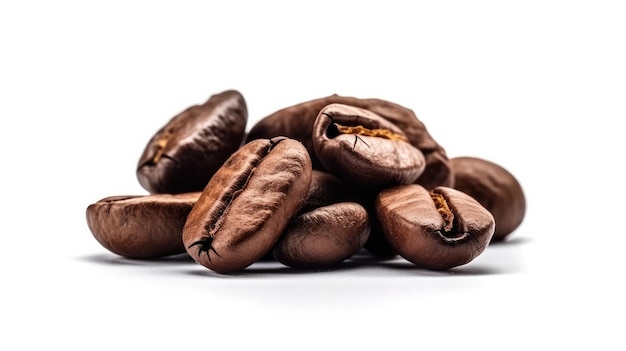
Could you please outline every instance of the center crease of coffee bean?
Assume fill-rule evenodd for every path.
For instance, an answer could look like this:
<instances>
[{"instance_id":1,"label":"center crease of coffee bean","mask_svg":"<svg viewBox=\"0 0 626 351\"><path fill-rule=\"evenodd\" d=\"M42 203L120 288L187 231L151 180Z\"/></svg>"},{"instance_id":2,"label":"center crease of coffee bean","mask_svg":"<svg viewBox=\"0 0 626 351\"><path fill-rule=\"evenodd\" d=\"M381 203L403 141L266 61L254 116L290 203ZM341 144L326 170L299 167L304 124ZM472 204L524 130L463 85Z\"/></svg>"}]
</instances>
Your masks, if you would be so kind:
<instances>
[{"instance_id":1,"label":"center crease of coffee bean","mask_svg":"<svg viewBox=\"0 0 626 351\"><path fill-rule=\"evenodd\" d=\"M336 127L338 132L342 134L351 134L367 136L384 138L392 140L398 140L408 142L408 139L404 136L386 129L369 129L361 125L353 126L346 126L335 123L334 124Z\"/></svg>"},{"instance_id":2,"label":"center crease of coffee bean","mask_svg":"<svg viewBox=\"0 0 626 351\"><path fill-rule=\"evenodd\" d=\"M234 188L237 189L230 194L227 192L224 193L224 201L220 201L226 205L224 205L216 211L217 219L215 222L211 221L205 226L206 237L212 238L220 228L233 202L241 192L245 189L258 166L280 141L285 140L282 138L275 140L270 140L270 144L264 154L251 165L250 169L246 175L242 177L234 184Z\"/></svg>"},{"instance_id":3,"label":"center crease of coffee bean","mask_svg":"<svg viewBox=\"0 0 626 351\"><path fill-rule=\"evenodd\" d=\"M444 220L444 225L443 227L444 231L442 234L447 237L452 237L454 233L452 233L454 228L454 214L448 205L446 200L442 195L431 191L429 194L433 200L438 212Z\"/></svg>"},{"instance_id":4,"label":"center crease of coffee bean","mask_svg":"<svg viewBox=\"0 0 626 351\"><path fill-rule=\"evenodd\" d=\"M158 140L156 144L157 148L156 152L152 160L152 163L155 164L159 161L163 154L166 146L168 142L168 138L164 137L163 137Z\"/></svg>"}]
</instances>

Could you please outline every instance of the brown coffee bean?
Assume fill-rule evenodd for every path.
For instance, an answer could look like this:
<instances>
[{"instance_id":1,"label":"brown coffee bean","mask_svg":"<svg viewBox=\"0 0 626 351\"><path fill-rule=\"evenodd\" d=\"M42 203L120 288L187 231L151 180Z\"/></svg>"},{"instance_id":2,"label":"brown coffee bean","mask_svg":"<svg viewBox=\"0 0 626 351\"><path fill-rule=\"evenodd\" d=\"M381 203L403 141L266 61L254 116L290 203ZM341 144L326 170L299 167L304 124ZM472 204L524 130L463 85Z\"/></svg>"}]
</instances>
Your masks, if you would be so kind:
<instances>
[{"instance_id":1,"label":"brown coffee bean","mask_svg":"<svg viewBox=\"0 0 626 351\"><path fill-rule=\"evenodd\" d=\"M320 162L328 172L347 182L367 187L380 187L414 183L424 170L425 164L423 155L420 151L409 143L407 138L401 130L390 122L370 111L356 107L340 104L330 104L321 110L313 126L312 139L315 152Z\"/></svg>"},{"instance_id":2,"label":"brown coffee bean","mask_svg":"<svg viewBox=\"0 0 626 351\"><path fill-rule=\"evenodd\" d=\"M248 114L244 98L238 91L228 90L211 96L204 104L192 106L174 117L154 135L145 148L139 160L136 172L139 182L149 193L174 193L202 191L208 181L229 156L239 148L244 137Z\"/></svg>"},{"instance_id":3,"label":"brown coffee bean","mask_svg":"<svg viewBox=\"0 0 626 351\"><path fill-rule=\"evenodd\" d=\"M185 249L182 242L182 230L188 215L199 197L199 192L172 195L166 194L124 196L115 196L107 197L89 205L86 212L88 226L96 240L104 247L115 254L128 258L139 259L150 259L183 253Z\"/></svg>"},{"instance_id":4,"label":"brown coffee bean","mask_svg":"<svg viewBox=\"0 0 626 351\"><path fill-rule=\"evenodd\" d=\"M452 186L454 180L445 150L434 140L427 130L424 124L420 121L412 110L398 104L381 99L371 98L360 98L335 95L332 95L304 102L278 110L258 121L251 129L247 137L247 141L262 138L269 138L282 135L302 141L311 155L314 168L322 168L315 154L311 137L314 122L322 108L333 103L338 103L362 108L373 112L388 120L400 128L412 145L416 147L423 153L426 165L423 172L416 182L429 189L439 185L446 186Z\"/></svg>"},{"instance_id":5,"label":"brown coffee bean","mask_svg":"<svg viewBox=\"0 0 626 351\"><path fill-rule=\"evenodd\" d=\"M289 222L302 207L311 181L311 161L307 151L300 142L282 137L270 139L259 139L246 144L231 156L209 181L198 201L190 213L183 229L183 243L189 254L200 264L219 273L227 273L243 269L260 259L271 250Z\"/></svg>"},{"instance_id":6,"label":"brown coffee bean","mask_svg":"<svg viewBox=\"0 0 626 351\"><path fill-rule=\"evenodd\" d=\"M304 213L293 219L277 243L273 250L276 260L290 267L306 269L322 269L331 267L340 263L347 259L357 252L365 243L369 234L368 216L366 210L357 203L349 202L343 202L321 207Z\"/></svg>"},{"instance_id":7,"label":"brown coffee bean","mask_svg":"<svg viewBox=\"0 0 626 351\"><path fill-rule=\"evenodd\" d=\"M522 222L525 215L526 201L522 187L516 178L507 170L501 166L490 161L474 157L457 157L450 160L455 176L455 188L473 197L493 215L496 223L495 231L492 241L501 241L515 230Z\"/></svg>"},{"instance_id":8,"label":"brown coffee bean","mask_svg":"<svg viewBox=\"0 0 626 351\"><path fill-rule=\"evenodd\" d=\"M447 187L437 187L430 192L421 186L413 184L386 189L379 193L376 204L378 217L390 243L400 256L417 265L428 269L445 270L468 263L482 253L493 236L495 225L494 217L473 198L463 192Z\"/></svg>"},{"instance_id":9,"label":"brown coffee bean","mask_svg":"<svg viewBox=\"0 0 626 351\"><path fill-rule=\"evenodd\" d=\"M300 212L307 212L316 208L340 202L353 201L358 195L357 193L358 189L350 185L343 182L333 175L327 172L319 170L313 170L310 186L306 198L305 204Z\"/></svg>"}]
</instances>

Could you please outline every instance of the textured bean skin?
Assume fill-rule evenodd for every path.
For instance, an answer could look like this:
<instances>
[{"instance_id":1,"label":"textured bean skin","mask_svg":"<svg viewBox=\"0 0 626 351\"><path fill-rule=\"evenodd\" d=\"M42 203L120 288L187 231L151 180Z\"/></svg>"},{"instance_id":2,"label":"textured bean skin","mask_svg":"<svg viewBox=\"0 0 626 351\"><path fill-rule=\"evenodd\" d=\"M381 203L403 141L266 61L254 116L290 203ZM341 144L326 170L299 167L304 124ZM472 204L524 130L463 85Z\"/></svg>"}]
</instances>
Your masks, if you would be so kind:
<instances>
[{"instance_id":1,"label":"textured bean skin","mask_svg":"<svg viewBox=\"0 0 626 351\"><path fill-rule=\"evenodd\" d=\"M494 233L495 221L492 215L474 199L464 193L448 187L437 187L430 192L421 186L413 184L386 189L378 195L376 205L377 213L384 231L390 243L400 256L421 267L434 270L445 270L468 263L482 253L489 243ZM446 207L438 206L433 195L445 201Z\"/></svg>"},{"instance_id":2,"label":"textured bean skin","mask_svg":"<svg viewBox=\"0 0 626 351\"><path fill-rule=\"evenodd\" d=\"M331 104L324 107L320 112L313 126L312 138L315 154L326 170L344 181L367 187L380 187L393 185L413 183L424 171L425 163L423 155L419 150L410 144L401 130L392 123L370 111L356 107L342 104ZM338 132L343 128L347 132Z\"/></svg>"},{"instance_id":3,"label":"textured bean skin","mask_svg":"<svg viewBox=\"0 0 626 351\"><path fill-rule=\"evenodd\" d=\"M421 176L415 182L429 189L439 185L446 186L453 186L454 179L446 152L433 138L425 127L412 110L398 104L381 99L371 98L361 98L345 96L335 94L324 97L307 101L278 110L258 121L250 130L246 140L248 141L260 138L269 138L282 135L302 141L312 156L314 169L322 166L316 158L311 138L314 122L322 108L333 103L338 103L362 108L373 112L388 120L400 128L405 133L411 144L419 149L424 154L426 166Z\"/></svg>"},{"instance_id":4,"label":"textured bean skin","mask_svg":"<svg viewBox=\"0 0 626 351\"><path fill-rule=\"evenodd\" d=\"M496 224L495 232L492 241L501 241L515 230L523 221L526 209L526 198L520 183L508 170L499 165L487 160L474 157L466 156L462 157L456 157L450 160L455 174L455 184L454 188L466 193L474 198L494 216Z\"/></svg>"},{"instance_id":5,"label":"textured bean skin","mask_svg":"<svg viewBox=\"0 0 626 351\"><path fill-rule=\"evenodd\" d=\"M246 144L231 156L210 180L188 217L183 230L183 241L188 253L200 264L218 273L227 273L243 269L260 259L270 251L289 222L302 207L311 181L311 161L307 151L300 142L290 139L280 137L271 139L259 139Z\"/></svg>"},{"instance_id":6,"label":"textured bean skin","mask_svg":"<svg viewBox=\"0 0 626 351\"><path fill-rule=\"evenodd\" d=\"M115 254L132 259L152 259L177 254L184 253L185 249L182 242L182 230L188 215L199 197L200 192L171 195L164 194L125 196L110 196L89 205L86 212L88 226L96 240L104 247Z\"/></svg>"},{"instance_id":7,"label":"textured bean skin","mask_svg":"<svg viewBox=\"0 0 626 351\"><path fill-rule=\"evenodd\" d=\"M343 182L333 175L327 172L318 170L313 170L310 186L306 196L306 200L301 212L307 212L316 208L333 204L338 202L353 201L358 196L356 188Z\"/></svg>"},{"instance_id":8,"label":"textured bean skin","mask_svg":"<svg viewBox=\"0 0 626 351\"><path fill-rule=\"evenodd\" d=\"M239 92L234 90L228 90L217 94L213 95L203 104L190 107L174 117L153 136L146 146L138 162L136 174L140 184L151 193L174 193L202 191L211 177L230 155L238 149L244 138L248 115L245 100Z\"/></svg>"},{"instance_id":9,"label":"textured bean skin","mask_svg":"<svg viewBox=\"0 0 626 351\"><path fill-rule=\"evenodd\" d=\"M368 237L369 233L368 215L365 209L357 203L349 202L339 202L331 205L320 207L311 211L304 213L293 219L272 251L276 260L290 267L306 269L322 269L331 267L344 261L362 248Z\"/></svg>"}]
</instances>

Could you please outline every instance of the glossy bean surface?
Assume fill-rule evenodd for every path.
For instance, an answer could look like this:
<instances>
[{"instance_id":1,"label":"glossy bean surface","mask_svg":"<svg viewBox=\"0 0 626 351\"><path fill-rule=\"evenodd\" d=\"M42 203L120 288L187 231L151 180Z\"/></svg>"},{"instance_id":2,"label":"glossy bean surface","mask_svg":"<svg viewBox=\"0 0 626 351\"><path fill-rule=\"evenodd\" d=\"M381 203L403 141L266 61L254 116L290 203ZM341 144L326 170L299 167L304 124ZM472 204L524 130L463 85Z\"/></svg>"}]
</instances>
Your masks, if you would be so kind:
<instances>
[{"instance_id":1,"label":"glossy bean surface","mask_svg":"<svg viewBox=\"0 0 626 351\"><path fill-rule=\"evenodd\" d=\"M469 263L484 251L494 233L495 223L493 216L473 198L466 194L448 187L437 187L430 191L418 185L413 184L386 189L378 195L376 205L377 213L385 234L393 248L397 251L399 255L421 267L436 270L444 270Z\"/></svg>"},{"instance_id":2,"label":"glossy bean surface","mask_svg":"<svg viewBox=\"0 0 626 351\"><path fill-rule=\"evenodd\" d=\"M289 222L303 206L311 179L311 162L307 151L300 142L282 137L270 139L259 139L246 144L230 157L211 179L203 191L197 203L190 213L183 229L183 241L188 253L200 264L219 273L226 273L240 270L259 260L270 251Z\"/></svg>"}]
</instances>

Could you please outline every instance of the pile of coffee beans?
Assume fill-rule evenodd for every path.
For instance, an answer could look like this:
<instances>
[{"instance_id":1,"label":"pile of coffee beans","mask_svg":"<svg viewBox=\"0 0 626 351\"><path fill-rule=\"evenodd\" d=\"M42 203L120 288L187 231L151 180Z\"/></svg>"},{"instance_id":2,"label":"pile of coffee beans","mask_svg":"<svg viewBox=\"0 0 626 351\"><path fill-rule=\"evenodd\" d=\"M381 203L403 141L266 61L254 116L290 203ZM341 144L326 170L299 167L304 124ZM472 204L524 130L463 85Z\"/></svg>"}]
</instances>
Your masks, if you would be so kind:
<instances>
[{"instance_id":1,"label":"pile of coffee beans","mask_svg":"<svg viewBox=\"0 0 626 351\"><path fill-rule=\"evenodd\" d=\"M107 197L89 205L86 212L89 229L100 244L113 253L130 259L149 259L187 253L198 263L218 273L239 271L260 260L275 260L294 269L330 269L362 250L379 259L401 257L424 269L445 270L468 263L482 253L490 243L503 240L520 225L525 215L526 199L517 178L500 165L475 157L449 158L411 109L382 99L330 95L283 108L261 119L246 133L248 114L245 98L237 90L228 90L211 96L205 103L190 107L168 121L149 141L139 159L136 171L138 181L149 194Z\"/></svg>"}]
</instances>

